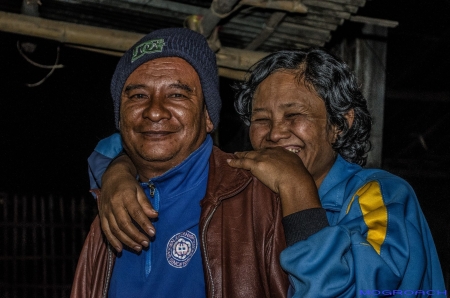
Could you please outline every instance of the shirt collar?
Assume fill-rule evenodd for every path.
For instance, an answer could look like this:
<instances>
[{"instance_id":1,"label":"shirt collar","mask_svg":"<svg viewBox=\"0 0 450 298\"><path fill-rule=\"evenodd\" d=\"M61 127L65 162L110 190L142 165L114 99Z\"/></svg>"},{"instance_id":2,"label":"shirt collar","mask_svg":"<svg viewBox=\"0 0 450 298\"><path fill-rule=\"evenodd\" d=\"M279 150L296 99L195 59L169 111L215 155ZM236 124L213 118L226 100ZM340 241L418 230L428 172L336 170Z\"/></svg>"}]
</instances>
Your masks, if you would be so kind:
<instances>
[{"instance_id":1,"label":"shirt collar","mask_svg":"<svg viewBox=\"0 0 450 298\"><path fill-rule=\"evenodd\" d=\"M161 194L178 195L191 189L197 187L199 183L208 177L209 159L213 145L212 137L208 134L200 147L193 152L183 161L178 165L172 168L163 174L153 178L145 183L140 183L144 185L150 183L156 186Z\"/></svg>"},{"instance_id":2,"label":"shirt collar","mask_svg":"<svg viewBox=\"0 0 450 298\"><path fill-rule=\"evenodd\" d=\"M319 189L319 195L323 208L330 209L340 209L343 203L342 203L344 192L345 194L346 183L340 183L347 180L358 172L362 169L359 165L348 162L338 154L335 162L323 181Z\"/></svg>"}]
</instances>

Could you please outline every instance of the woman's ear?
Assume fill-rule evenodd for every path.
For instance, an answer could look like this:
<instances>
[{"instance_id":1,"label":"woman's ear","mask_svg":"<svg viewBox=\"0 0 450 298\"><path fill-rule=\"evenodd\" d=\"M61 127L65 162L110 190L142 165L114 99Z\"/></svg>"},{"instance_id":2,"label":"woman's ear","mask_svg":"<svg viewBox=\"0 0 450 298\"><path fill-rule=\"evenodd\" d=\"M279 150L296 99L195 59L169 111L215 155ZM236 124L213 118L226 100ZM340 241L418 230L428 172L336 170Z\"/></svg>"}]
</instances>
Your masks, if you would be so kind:
<instances>
[{"instance_id":1,"label":"woman's ear","mask_svg":"<svg viewBox=\"0 0 450 298\"><path fill-rule=\"evenodd\" d=\"M346 118L349 129L350 128L352 127L354 119L354 109L350 109L344 116Z\"/></svg>"},{"instance_id":2,"label":"woman's ear","mask_svg":"<svg viewBox=\"0 0 450 298\"><path fill-rule=\"evenodd\" d=\"M333 125L332 128L332 140L331 144L332 143L336 142L341 131L339 130L337 126Z\"/></svg>"},{"instance_id":3,"label":"woman's ear","mask_svg":"<svg viewBox=\"0 0 450 298\"><path fill-rule=\"evenodd\" d=\"M347 122L348 126L348 128L351 128L353 124L354 118L354 109L350 109L344 116ZM332 127L333 131L333 139L332 143L334 143L337 139L339 135L342 131L336 126L334 126Z\"/></svg>"}]
</instances>

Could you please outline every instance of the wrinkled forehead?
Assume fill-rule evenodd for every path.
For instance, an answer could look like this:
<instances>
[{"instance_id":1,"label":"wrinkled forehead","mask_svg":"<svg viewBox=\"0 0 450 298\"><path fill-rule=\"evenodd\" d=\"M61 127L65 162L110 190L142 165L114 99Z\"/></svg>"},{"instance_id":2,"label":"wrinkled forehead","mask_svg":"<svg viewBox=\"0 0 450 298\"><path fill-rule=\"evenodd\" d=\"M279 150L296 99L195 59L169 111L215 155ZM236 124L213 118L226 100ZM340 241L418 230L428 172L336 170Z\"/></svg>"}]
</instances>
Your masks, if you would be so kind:
<instances>
[{"instance_id":1,"label":"wrinkled forehead","mask_svg":"<svg viewBox=\"0 0 450 298\"><path fill-rule=\"evenodd\" d=\"M299 79L297 72L289 71L280 71L273 73L260 83L256 89L252 101L252 112L262 109L284 109L296 106L302 106L323 105L323 101L319 96L313 87L302 78Z\"/></svg>"},{"instance_id":2,"label":"wrinkled forehead","mask_svg":"<svg viewBox=\"0 0 450 298\"><path fill-rule=\"evenodd\" d=\"M253 100L260 98L264 98L272 95L290 93L295 94L297 90L303 92L308 91L317 95L317 93L313 85L305 80L303 71L301 74L297 71L288 69L284 70L279 70L272 73L263 80L256 86L255 91L253 95Z\"/></svg>"},{"instance_id":3,"label":"wrinkled forehead","mask_svg":"<svg viewBox=\"0 0 450 298\"><path fill-rule=\"evenodd\" d=\"M197 72L191 64L182 58L178 57L162 57L160 58L154 59L147 61L135 69L130 75L130 76L140 71L145 70L152 73L156 74L161 73L171 73L172 71L172 76L178 76L182 77L187 75L191 76L195 78L199 81L199 77Z\"/></svg>"}]
</instances>

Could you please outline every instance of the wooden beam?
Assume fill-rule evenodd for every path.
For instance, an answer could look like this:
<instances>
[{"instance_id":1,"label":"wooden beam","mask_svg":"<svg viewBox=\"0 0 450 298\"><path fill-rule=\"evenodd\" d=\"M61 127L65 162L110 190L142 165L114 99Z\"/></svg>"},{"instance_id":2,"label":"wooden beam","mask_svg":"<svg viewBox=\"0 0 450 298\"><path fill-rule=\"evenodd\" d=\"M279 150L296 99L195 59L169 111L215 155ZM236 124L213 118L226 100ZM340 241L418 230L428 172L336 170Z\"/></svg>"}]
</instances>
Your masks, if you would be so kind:
<instances>
[{"instance_id":1,"label":"wooden beam","mask_svg":"<svg viewBox=\"0 0 450 298\"><path fill-rule=\"evenodd\" d=\"M46 19L18 14L3 12L0 11L0 30L7 32L53 40L63 43L67 43L116 51L124 52L143 36L142 34L121 31L117 30L95 27Z\"/></svg>"},{"instance_id":2,"label":"wooden beam","mask_svg":"<svg viewBox=\"0 0 450 298\"><path fill-rule=\"evenodd\" d=\"M0 11L0 31L48 39L70 45L82 47L85 49L101 51L106 54L120 55L127 50L144 35L137 33L83 25L40 18L18 14L3 12ZM216 55L218 66L230 69L221 73L231 73L231 70L245 71L251 66L269 53L222 47ZM241 73L237 72L233 77L241 77Z\"/></svg>"},{"instance_id":3,"label":"wooden beam","mask_svg":"<svg viewBox=\"0 0 450 298\"><path fill-rule=\"evenodd\" d=\"M271 15L266 21L264 26L260 33L253 39L251 43L246 46L247 51L248 50L254 50L258 48L274 31L278 25L286 15L286 13L284 12L275 12L271 14Z\"/></svg>"},{"instance_id":4,"label":"wooden beam","mask_svg":"<svg viewBox=\"0 0 450 298\"><path fill-rule=\"evenodd\" d=\"M393 28L397 27L399 23L397 21L393 21L389 20L381 19L374 18L362 16L351 16L349 21L362 23L370 25L375 25L383 27Z\"/></svg>"},{"instance_id":5,"label":"wooden beam","mask_svg":"<svg viewBox=\"0 0 450 298\"><path fill-rule=\"evenodd\" d=\"M241 0L240 3L242 5L246 5L270 9L279 10L290 12L299 13L306 13L308 12L308 8L302 3L297 1L281 0L277 1L271 1L251 0Z\"/></svg>"}]
</instances>

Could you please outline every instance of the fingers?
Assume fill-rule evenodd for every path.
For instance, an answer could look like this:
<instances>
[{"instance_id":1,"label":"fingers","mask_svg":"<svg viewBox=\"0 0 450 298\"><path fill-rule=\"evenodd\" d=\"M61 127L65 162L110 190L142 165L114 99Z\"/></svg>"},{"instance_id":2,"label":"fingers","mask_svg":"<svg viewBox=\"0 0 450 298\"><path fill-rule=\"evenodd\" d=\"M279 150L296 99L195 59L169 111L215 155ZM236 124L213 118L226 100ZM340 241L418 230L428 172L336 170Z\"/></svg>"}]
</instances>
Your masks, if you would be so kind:
<instances>
[{"instance_id":1,"label":"fingers","mask_svg":"<svg viewBox=\"0 0 450 298\"><path fill-rule=\"evenodd\" d=\"M237 158L241 159L246 158L249 153L252 153L249 151L244 151L242 152L235 152L234 154Z\"/></svg>"},{"instance_id":2,"label":"fingers","mask_svg":"<svg viewBox=\"0 0 450 298\"><path fill-rule=\"evenodd\" d=\"M118 252L121 252L122 250L122 245L120 241L112 234L110 229L109 226L108 219L107 221L104 217L100 216L100 219L102 230L111 246Z\"/></svg>"},{"instance_id":3,"label":"fingers","mask_svg":"<svg viewBox=\"0 0 450 298\"><path fill-rule=\"evenodd\" d=\"M249 152L236 152L234 155L237 157L233 159L227 159L227 163L232 167L244 169L249 170L251 170L254 162L253 160L247 157L247 156Z\"/></svg>"},{"instance_id":4,"label":"fingers","mask_svg":"<svg viewBox=\"0 0 450 298\"><path fill-rule=\"evenodd\" d=\"M148 202L142 189L139 185L123 189L115 190L116 195L105 195L99 202L99 215L105 235L112 246L119 252L123 249L121 243L138 252L142 250L142 247L148 247L149 243L149 236L152 237L155 235L155 229L146 214L153 218L157 217L157 213ZM138 200L142 202L146 199L145 212ZM142 230L139 229L141 226Z\"/></svg>"},{"instance_id":5,"label":"fingers","mask_svg":"<svg viewBox=\"0 0 450 298\"><path fill-rule=\"evenodd\" d=\"M125 245L137 252L141 251L143 246L148 246L149 241L147 237L137 229L137 227L130 221L115 224L114 220L110 218L109 224L110 222L110 229L113 235L115 235L116 239Z\"/></svg>"},{"instance_id":6,"label":"fingers","mask_svg":"<svg viewBox=\"0 0 450 298\"><path fill-rule=\"evenodd\" d=\"M264 151L265 149L263 150L255 151L251 151L235 152L234 155L237 158L231 159L227 159L227 163L231 166L237 168L239 168L249 170L254 174L253 171L257 167L259 163L263 162L267 155Z\"/></svg>"},{"instance_id":7,"label":"fingers","mask_svg":"<svg viewBox=\"0 0 450 298\"><path fill-rule=\"evenodd\" d=\"M259 160L264 159L273 155L277 155L280 151L278 150L284 151L286 150L280 147L276 147L274 148L266 148L258 150L249 151L235 152L234 155L239 159ZM288 152L287 149L286 152Z\"/></svg>"},{"instance_id":8,"label":"fingers","mask_svg":"<svg viewBox=\"0 0 450 298\"><path fill-rule=\"evenodd\" d=\"M119 228L113 217L112 216L109 220L103 219L101 221L102 228L105 235L109 243L115 248L117 252L121 252L123 248L122 243L125 245L138 252L142 250L142 245L134 241L130 238L123 232Z\"/></svg>"},{"instance_id":9,"label":"fingers","mask_svg":"<svg viewBox=\"0 0 450 298\"><path fill-rule=\"evenodd\" d=\"M227 160L228 164L233 167L250 170L252 174L273 191L276 193L280 193L280 185L283 180L290 181L296 177L299 168L302 164L300 157L293 153L281 147L275 147L273 148L266 148L254 151L237 152L234 154L236 158Z\"/></svg>"},{"instance_id":10,"label":"fingers","mask_svg":"<svg viewBox=\"0 0 450 298\"><path fill-rule=\"evenodd\" d=\"M151 237L155 235L155 229L145 214L138 201L133 197L127 197L122 200L123 205L119 208L116 207L112 209L112 213L109 219L110 229L113 235L120 241L132 249L139 251L144 247L147 247L149 243L149 236ZM141 230L138 228L142 226L146 227Z\"/></svg>"},{"instance_id":11,"label":"fingers","mask_svg":"<svg viewBox=\"0 0 450 298\"><path fill-rule=\"evenodd\" d=\"M149 219L150 218L157 218L158 213L153 207L146 196L141 187L137 191L137 200L140 206L140 208L130 212L132 214L132 218L136 221L143 231L152 237L155 235L155 230Z\"/></svg>"},{"instance_id":12,"label":"fingers","mask_svg":"<svg viewBox=\"0 0 450 298\"><path fill-rule=\"evenodd\" d=\"M148 237L139 231L128 214L127 210L123 207L119 209L114 209L108 212L99 212L103 232L111 245L119 252L123 250L122 243L132 249L138 252L141 251L143 246L148 246Z\"/></svg>"}]
</instances>

